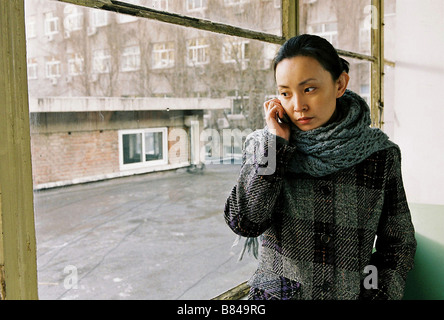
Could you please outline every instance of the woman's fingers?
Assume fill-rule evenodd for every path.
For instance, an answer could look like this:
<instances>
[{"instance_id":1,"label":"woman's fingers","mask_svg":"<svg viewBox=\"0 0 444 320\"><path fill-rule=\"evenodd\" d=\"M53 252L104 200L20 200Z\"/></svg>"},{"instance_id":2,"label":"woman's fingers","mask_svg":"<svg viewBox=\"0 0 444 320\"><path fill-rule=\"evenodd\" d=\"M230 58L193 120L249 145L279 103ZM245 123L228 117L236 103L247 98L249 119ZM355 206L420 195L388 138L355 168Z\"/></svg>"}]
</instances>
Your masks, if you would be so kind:
<instances>
[{"instance_id":1,"label":"woman's fingers","mask_svg":"<svg viewBox=\"0 0 444 320\"><path fill-rule=\"evenodd\" d=\"M273 118L276 122L278 117L282 118L284 116L285 112L279 100L277 99L273 99L265 102L264 105L265 116L267 121Z\"/></svg>"},{"instance_id":2,"label":"woman's fingers","mask_svg":"<svg viewBox=\"0 0 444 320\"><path fill-rule=\"evenodd\" d=\"M275 134L287 140L289 140L290 133L290 129L289 124L284 123L280 121L278 121L278 117L283 118L285 114L285 110L278 99L272 99L264 102L265 119L267 123L268 129L274 130Z\"/></svg>"}]
</instances>

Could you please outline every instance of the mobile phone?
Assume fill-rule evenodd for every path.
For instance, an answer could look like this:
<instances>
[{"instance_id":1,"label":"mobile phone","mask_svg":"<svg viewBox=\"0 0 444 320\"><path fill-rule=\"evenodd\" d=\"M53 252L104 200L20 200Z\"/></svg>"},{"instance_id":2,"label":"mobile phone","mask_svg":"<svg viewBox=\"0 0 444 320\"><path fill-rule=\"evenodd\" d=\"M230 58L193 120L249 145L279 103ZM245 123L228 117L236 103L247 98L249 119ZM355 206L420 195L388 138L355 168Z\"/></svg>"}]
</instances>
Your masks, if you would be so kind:
<instances>
[{"instance_id":1,"label":"mobile phone","mask_svg":"<svg viewBox=\"0 0 444 320\"><path fill-rule=\"evenodd\" d=\"M286 124L290 123L290 119L286 113L285 113L283 117L282 118L278 116L280 115L277 116L278 120L278 122L282 123L286 123Z\"/></svg>"}]
</instances>

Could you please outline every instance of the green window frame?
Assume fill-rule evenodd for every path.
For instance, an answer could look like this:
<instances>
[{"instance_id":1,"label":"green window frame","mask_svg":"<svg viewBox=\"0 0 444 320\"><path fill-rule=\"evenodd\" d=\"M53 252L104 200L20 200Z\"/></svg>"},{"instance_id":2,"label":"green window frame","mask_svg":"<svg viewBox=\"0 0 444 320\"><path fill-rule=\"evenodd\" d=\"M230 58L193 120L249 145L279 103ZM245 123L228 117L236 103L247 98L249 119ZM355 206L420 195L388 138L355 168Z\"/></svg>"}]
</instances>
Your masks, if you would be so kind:
<instances>
[{"instance_id":1,"label":"green window frame","mask_svg":"<svg viewBox=\"0 0 444 320\"><path fill-rule=\"evenodd\" d=\"M24 13L24 0L0 1L0 72L2 76L0 80L0 135L3 141L0 145L0 299L38 299L37 284L36 250L31 161L26 49L26 43ZM299 34L298 18L299 14L299 0L282 0L282 36L249 30L203 19L176 14L112 0L58 0L76 5L121 13L138 18L152 19L168 23L247 39L258 40L266 43L281 44L291 37ZM371 29L371 56L338 49L340 55L371 62L371 86L370 90L372 126L383 127L383 87L384 65L394 66L394 62L384 60L384 24L383 19L384 0L372 0L372 4L379 14L372 16L379 21L372 21L377 27Z\"/></svg>"}]
</instances>

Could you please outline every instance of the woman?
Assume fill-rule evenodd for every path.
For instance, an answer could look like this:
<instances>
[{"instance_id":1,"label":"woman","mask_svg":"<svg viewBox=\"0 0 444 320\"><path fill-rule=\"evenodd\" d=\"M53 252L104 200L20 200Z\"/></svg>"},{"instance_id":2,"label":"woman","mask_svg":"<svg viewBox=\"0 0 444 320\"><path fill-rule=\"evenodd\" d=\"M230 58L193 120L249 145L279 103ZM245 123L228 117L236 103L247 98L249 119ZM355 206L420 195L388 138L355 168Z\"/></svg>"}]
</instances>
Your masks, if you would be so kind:
<instances>
[{"instance_id":1,"label":"woman","mask_svg":"<svg viewBox=\"0 0 444 320\"><path fill-rule=\"evenodd\" d=\"M262 242L260 260L257 270L250 280L250 299L402 299L407 272L413 267L416 242L401 175L401 157L399 148L379 129L371 128L369 107L361 97L346 89L349 79L347 62L339 57L328 41L314 35L301 35L288 40L280 49L274 61L274 68L279 97L264 103L266 127L249 135L246 140L243 160L238 181L227 200L225 208L225 221L236 234L252 239L261 235ZM276 167L269 165L275 160Z\"/></svg>"}]
</instances>

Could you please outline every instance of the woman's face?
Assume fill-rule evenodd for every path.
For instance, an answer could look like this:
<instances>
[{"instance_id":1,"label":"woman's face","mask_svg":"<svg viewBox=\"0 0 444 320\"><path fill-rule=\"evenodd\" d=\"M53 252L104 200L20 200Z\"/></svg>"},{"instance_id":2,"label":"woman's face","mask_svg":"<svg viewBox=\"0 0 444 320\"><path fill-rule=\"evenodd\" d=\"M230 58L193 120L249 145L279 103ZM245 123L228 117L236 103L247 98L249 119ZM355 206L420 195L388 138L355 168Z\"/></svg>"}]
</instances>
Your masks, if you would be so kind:
<instances>
[{"instance_id":1,"label":"woman's face","mask_svg":"<svg viewBox=\"0 0 444 320\"><path fill-rule=\"evenodd\" d=\"M292 57L285 59L278 63L276 70L276 78L279 94L279 99L288 116L295 125L303 131L307 131L321 127L331 118L336 108L336 99L340 97L345 91L348 81L348 75L344 72L338 80L334 81L330 73L314 58L303 56Z\"/></svg>"}]
</instances>

